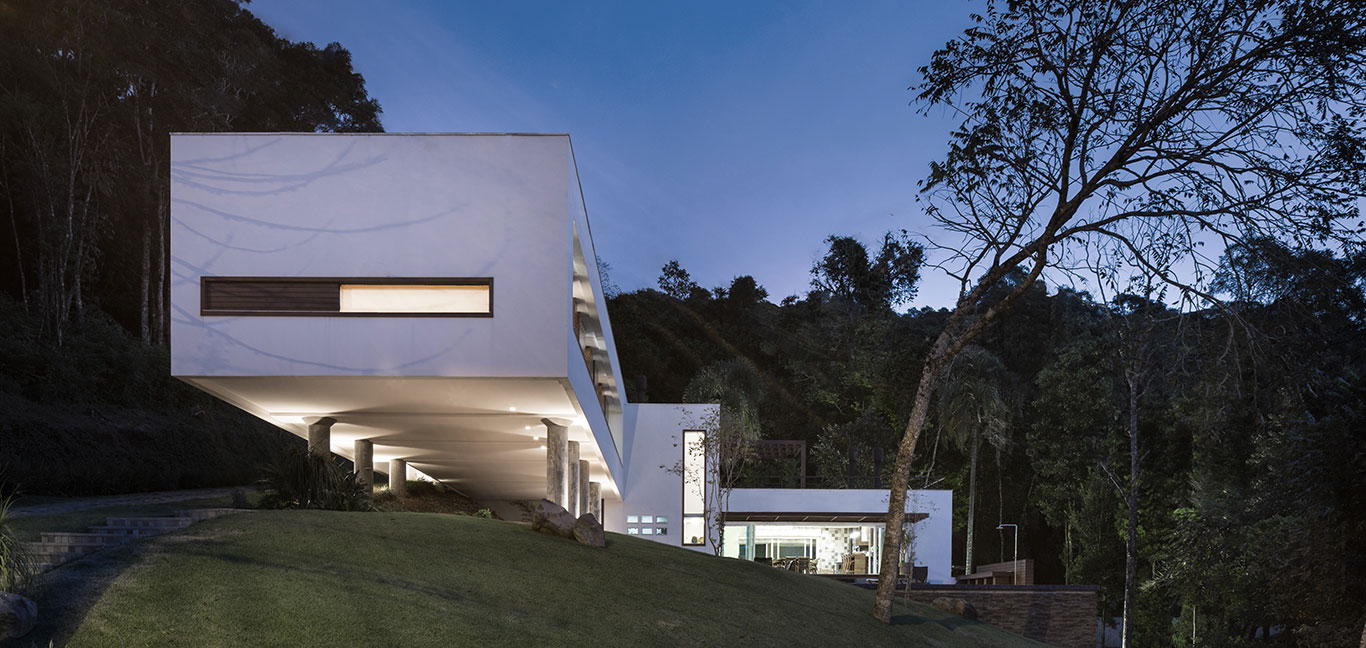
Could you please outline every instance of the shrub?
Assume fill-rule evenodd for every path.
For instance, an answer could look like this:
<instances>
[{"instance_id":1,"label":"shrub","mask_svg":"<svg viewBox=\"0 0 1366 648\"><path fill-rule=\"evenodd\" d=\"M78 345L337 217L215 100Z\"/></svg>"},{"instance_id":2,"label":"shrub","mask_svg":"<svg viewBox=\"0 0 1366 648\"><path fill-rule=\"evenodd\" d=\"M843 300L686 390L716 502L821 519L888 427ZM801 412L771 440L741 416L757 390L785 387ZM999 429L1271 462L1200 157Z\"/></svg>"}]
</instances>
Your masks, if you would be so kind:
<instances>
[{"instance_id":1,"label":"shrub","mask_svg":"<svg viewBox=\"0 0 1366 648\"><path fill-rule=\"evenodd\" d=\"M36 563L18 540L11 528L9 511L17 495L13 490L0 490L0 591L23 594L35 573Z\"/></svg>"},{"instance_id":2,"label":"shrub","mask_svg":"<svg viewBox=\"0 0 1366 648\"><path fill-rule=\"evenodd\" d=\"M267 491L260 501L259 508L290 509L317 509L347 511L373 510L373 505L368 488L355 475L330 458L312 454L300 445L292 445L287 448L274 463L264 468L260 486Z\"/></svg>"},{"instance_id":3,"label":"shrub","mask_svg":"<svg viewBox=\"0 0 1366 648\"><path fill-rule=\"evenodd\" d=\"M237 509L247 509L251 508L245 493L239 489L234 489L231 493L231 507Z\"/></svg>"},{"instance_id":4,"label":"shrub","mask_svg":"<svg viewBox=\"0 0 1366 648\"><path fill-rule=\"evenodd\" d=\"M482 508L474 513L474 517L489 519L492 519L493 517L492 511L488 508Z\"/></svg>"}]
</instances>

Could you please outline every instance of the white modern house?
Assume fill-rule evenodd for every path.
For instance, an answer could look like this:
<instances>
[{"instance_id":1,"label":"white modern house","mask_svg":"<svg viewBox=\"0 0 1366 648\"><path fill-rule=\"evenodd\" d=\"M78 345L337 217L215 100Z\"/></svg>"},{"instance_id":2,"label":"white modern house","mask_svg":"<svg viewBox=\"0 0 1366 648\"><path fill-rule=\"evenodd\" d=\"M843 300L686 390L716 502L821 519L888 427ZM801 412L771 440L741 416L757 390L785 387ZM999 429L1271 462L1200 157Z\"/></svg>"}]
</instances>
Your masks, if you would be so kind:
<instances>
[{"instance_id":1,"label":"white modern house","mask_svg":"<svg viewBox=\"0 0 1366 648\"><path fill-rule=\"evenodd\" d=\"M570 138L564 135L304 134L173 134L171 171L172 373L180 379L309 441L310 450L349 458L367 480L374 472L389 474L396 489L412 477L437 480L515 519L521 502L550 498L575 513L596 512L608 530L711 552L704 524L702 481L685 477L706 473L702 461L686 460L684 449L705 433L696 428L715 406L627 402ZM752 559L809 557L819 570L840 569L861 553L865 571L876 572L887 493L875 490L739 489L730 498L724 554ZM909 499L915 564L928 566L930 582L949 582L950 491L914 491Z\"/></svg>"}]
</instances>

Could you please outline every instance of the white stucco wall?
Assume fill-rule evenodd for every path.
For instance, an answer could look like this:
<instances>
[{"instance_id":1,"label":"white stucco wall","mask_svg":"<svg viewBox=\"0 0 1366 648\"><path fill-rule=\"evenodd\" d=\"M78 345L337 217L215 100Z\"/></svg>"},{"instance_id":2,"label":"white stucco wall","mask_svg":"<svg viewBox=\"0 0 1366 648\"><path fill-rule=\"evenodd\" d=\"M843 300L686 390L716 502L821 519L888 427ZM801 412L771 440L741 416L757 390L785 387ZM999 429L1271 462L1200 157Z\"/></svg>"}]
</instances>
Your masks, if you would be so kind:
<instances>
[{"instance_id":1,"label":"white stucco wall","mask_svg":"<svg viewBox=\"0 0 1366 648\"><path fill-rule=\"evenodd\" d=\"M683 457L682 432L695 427L716 405L682 404L627 404L623 408L625 452L627 463L624 484L624 497L622 502L610 502L604 513L606 529L624 534L627 515L664 515L669 519L668 534L649 538L677 546L681 545L683 481L681 475L669 472ZM711 547L690 547L694 549L710 552Z\"/></svg>"},{"instance_id":2,"label":"white stucco wall","mask_svg":"<svg viewBox=\"0 0 1366 648\"><path fill-rule=\"evenodd\" d=\"M176 375L377 375L515 377L566 376L565 333L570 319L571 223L567 201L571 163L568 136L467 136L451 135L173 134L171 172L172 373ZM274 276L493 277L494 318L295 317L200 317L201 276Z\"/></svg>"},{"instance_id":3,"label":"white stucco wall","mask_svg":"<svg viewBox=\"0 0 1366 648\"><path fill-rule=\"evenodd\" d=\"M735 489L730 495L729 510L736 512L761 513L765 512L864 513L886 515L889 495L888 490L874 489ZM927 518L911 526L912 546L916 564L928 566L927 580L931 583L954 583L951 572L952 524L952 490L910 490L907 497L906 512L911 513L927 513Z\"/></svg>"}]
</instances>

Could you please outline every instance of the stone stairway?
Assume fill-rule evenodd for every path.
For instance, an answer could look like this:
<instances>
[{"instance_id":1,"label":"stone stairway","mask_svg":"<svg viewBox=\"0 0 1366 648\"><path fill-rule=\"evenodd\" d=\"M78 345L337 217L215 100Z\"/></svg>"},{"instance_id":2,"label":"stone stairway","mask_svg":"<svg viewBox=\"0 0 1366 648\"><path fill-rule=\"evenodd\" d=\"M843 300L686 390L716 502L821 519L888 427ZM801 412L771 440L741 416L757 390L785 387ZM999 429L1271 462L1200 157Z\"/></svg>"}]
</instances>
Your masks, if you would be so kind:
<instances>
[{"instance_id":1,"label":"stone stairway","mask_svg":"<svg viewBox=\"0 0 1366 648\"><path fill-rule=\"evenodd\" d=\"M184 528L201 521L245 511L241 509L225 508L178 510L173 517L108 517L103 525L89 526L86 532L42 532L40 541L23 543L39 571L45 571L63 562L98 551L103 548Z\"/></svg>"}]
</instances>

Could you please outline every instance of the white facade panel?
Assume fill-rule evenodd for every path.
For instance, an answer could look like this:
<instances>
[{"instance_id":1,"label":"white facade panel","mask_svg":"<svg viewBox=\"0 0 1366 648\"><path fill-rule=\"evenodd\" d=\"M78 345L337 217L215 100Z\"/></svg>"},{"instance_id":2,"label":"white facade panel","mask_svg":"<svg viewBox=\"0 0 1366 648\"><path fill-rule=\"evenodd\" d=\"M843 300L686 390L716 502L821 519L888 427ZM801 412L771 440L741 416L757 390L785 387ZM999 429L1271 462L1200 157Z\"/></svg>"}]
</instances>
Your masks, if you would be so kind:
<instances>
[{"instance_id":1,"label":"white facade panel","mask_svg":"<svg viewBox=\"0 0 1366 648\"><path fill-rule=\"evenodd\" d=\"M668 521L665 535L650 535L651 539L678 546L682 544L683 508L683 479L674 469L681 467L683 456L683 431L694 428L717 406L698 404L628 404L624 407L624 417L627 466L623 500L619 506L610 507L605 513L608 530L625 533L628 525L627 516L665 516ZM696 550L710 552L712 548L705 546L688 546Z\"/></svg>"},{"instance_id":2,"label":"white facade panel","mask_svg":"<svg viewBox=\"0 0 1366 648\"><path fill-rule=\"evenodd\" d=\"M171 238L172 372L176 375L368 375L508 377L565 376L564 334L570 318L571 223L567 201L570 160L568 136L289 135L186 134L172 136ZM200 278L204 276L354 277L493 277L493 317L446 318L200 316Z\"/></svg>"}]
</instances>

